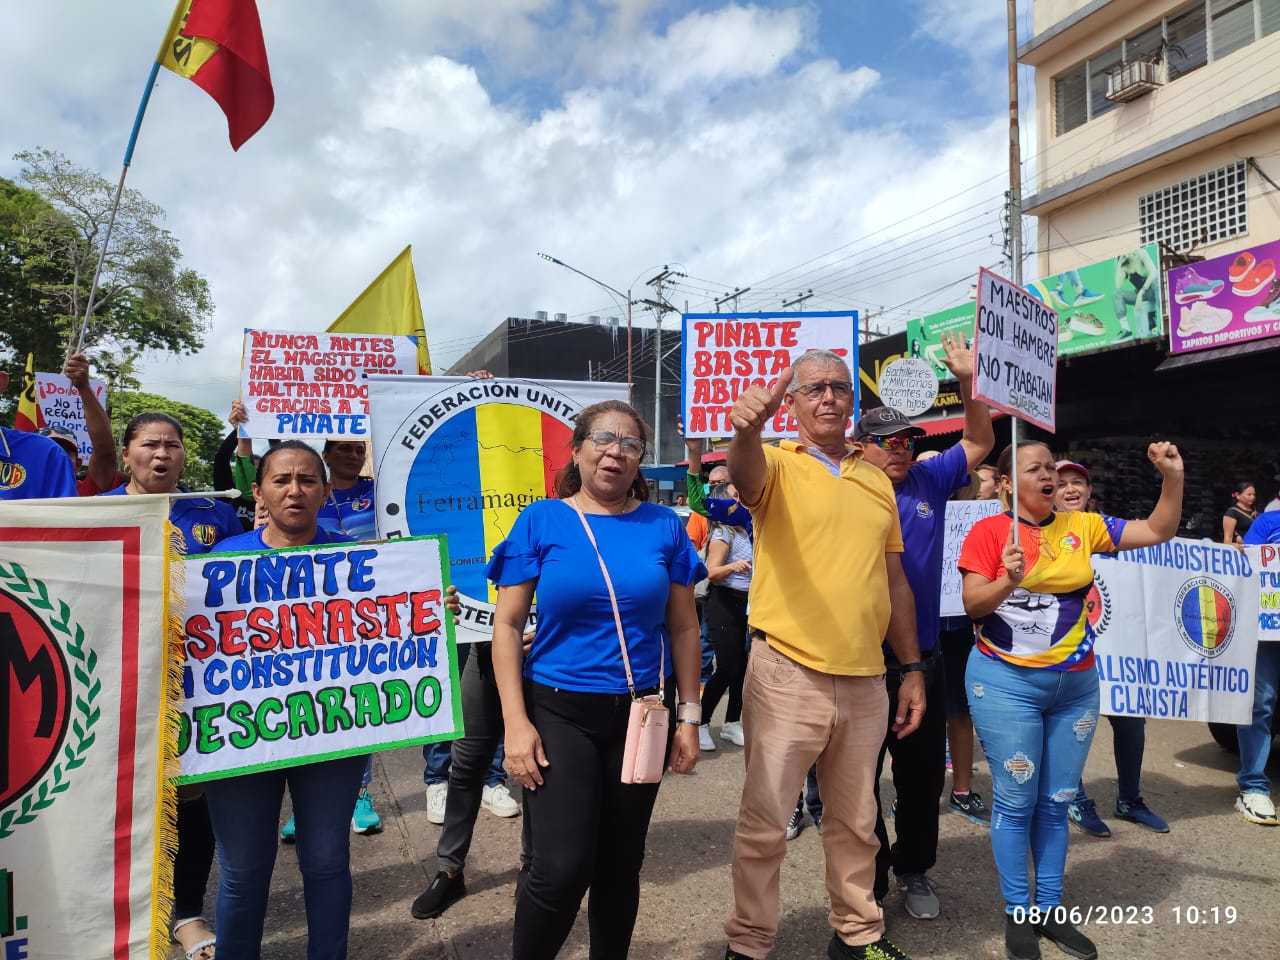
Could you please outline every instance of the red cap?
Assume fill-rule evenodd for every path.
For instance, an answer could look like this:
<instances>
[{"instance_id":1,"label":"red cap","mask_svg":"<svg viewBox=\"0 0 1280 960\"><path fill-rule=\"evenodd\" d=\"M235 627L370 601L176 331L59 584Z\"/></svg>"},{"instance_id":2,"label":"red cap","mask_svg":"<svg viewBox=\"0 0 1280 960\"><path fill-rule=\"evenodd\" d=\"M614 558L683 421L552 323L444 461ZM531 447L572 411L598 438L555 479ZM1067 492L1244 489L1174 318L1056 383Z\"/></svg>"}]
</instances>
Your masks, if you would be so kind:
<instances>
[{"instance_id":1,"label":"red cap","mask_svg":"<svg viewBox=\"0 0 1280 960\"><path fill-rule=\"evenodd\" d=\"M1064 459L1056 462L1055 469L1060 472L1064 470L1073 470L1080 473L1091 483L1091 476L1090 471L1086 467L1079 463L1071 460Z\"/></svg>"}]
</instances>

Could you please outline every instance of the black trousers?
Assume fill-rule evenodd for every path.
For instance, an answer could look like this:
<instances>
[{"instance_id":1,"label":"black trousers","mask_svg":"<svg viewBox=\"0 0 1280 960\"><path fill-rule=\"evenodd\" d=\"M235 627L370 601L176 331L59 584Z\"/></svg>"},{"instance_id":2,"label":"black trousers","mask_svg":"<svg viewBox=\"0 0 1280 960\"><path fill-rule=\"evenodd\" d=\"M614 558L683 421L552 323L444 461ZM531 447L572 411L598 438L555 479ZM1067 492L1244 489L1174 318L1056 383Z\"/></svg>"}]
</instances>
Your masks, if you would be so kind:
<instances>
[{"instance_id":1,"label":"black trousers","mask_svg":"<svg viewBox=\"0 0 1280 960\"><path fill-rule=\"evenodd\" d=\"M215 840L205 797L201 794L195 798L179 800L177 818L177 847L174 864L173 881L173 903L172 920L201 916L203 912L205 893L215 852Z\"/></svg>"},{"instance_id":2,"label":"black trousers","mask_svg":"<svg viewBox=\"0 0 1280 960\"><path fill-rule=\"evenodd\" d=\"M715 652L715 671L705 686L701 700L703 722L707 724L726 690L729 696L725 717L725 723L741 721L742 699L747 661L747 592L713 584L709 587L705 610L708 634Z\"/></svg>"},{"instance_id":3,"label":"black trousers","mask_svg":"<svg viewBox=\"0 0 1280 960\"><path fill-rule=\"evenodd\" d=\"M945 781L946 727L946 683L942 658L936 649L924 654L926 711L919 728L901 740L891 729L896 713L900 676L896 665L887 665L886 683L889 696L889 709L886 738L879 755L876 774L877 836L881 845L876 858L875 895L879 900L888 893L890 866L897 876L926 872L936 864L939 830L939 804ZM878 784L887 751L892 757L892 776L897 796L895 820L895 843L889 844Z\"/></svg>"},{"instance_id":4,"label":"black trousers","mask_svg":"<svg viewBox=\"0 0 1280 960\"><path fill-rule=\"evenodd\" d=\"M584 895L589 890L590 960L620 960L627 956L638 909L640 871L644 857L647 832L659 784L621 784L620 776L629 712L630 697L573 692L525 682L526 709L541 738L550 765L542 770L543 785L524 794L532 832L532 864L515 910L512 960L548 960L557 956L574 923ZM675 686L672 682L667 695L673 735Z\"/></svg>"}]
</instances>

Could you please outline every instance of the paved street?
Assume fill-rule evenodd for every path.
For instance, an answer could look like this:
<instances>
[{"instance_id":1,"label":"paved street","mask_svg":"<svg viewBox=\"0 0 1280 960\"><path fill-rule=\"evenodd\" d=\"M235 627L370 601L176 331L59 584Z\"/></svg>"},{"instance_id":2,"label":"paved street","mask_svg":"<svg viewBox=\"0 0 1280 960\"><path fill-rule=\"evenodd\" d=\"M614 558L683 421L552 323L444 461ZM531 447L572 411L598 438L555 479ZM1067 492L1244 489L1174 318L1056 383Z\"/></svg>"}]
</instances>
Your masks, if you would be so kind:
<instances>
[{"instance_id":1,"label":"paved street","mask_svg":"<svg viewBox=\"0 0 1280 960\"><path fill-rule=\"evenodd\" d=\"M1102 957L1132 960L1161 957L1275 957L1280 927L1276 904L1280 886L1280 829L1249 825L1234 812L1233 758L1213 743L1204 724L1149 722L1143 789L1149 804L1172 822L1172 834L1161 836L1108 817L1114 837L1102 841L1073 833L1066 883L1068 901L1082 905L1151 906L1151 924L1090 926ZM378 755L373 791L386 828L379 836L353 837L355 892L350 955L354 958L484 960L508 956L520 819L499 820L482 810L467 875L469 895L437 921L413 921L408 908L435 872L434 849L439 828L427 823L419 754L404 750ZM690 778L667 776L650 833L639 920L631 956L640 960L720 960L725 946L720 926L731 897L730 864L732 830L742 775L741 749L723 743ZM997 883L985 830L956 815L943 814L939 864L933 873L944 910L936 921L916 921L904 913L898 893L890 894L887 910L890 937L914 958L1002 958L1004 954ZM789 845L782 878L783 921L775 959L825 958L828 938L820 838L811 827ZM263 956L272 960L303 960L306 951L300 880L292 848L281 847ZM1112 810L1115 789L1109 725L1103 723L1090 759L1085 779L1103 812ZM1186 925L1186 908L1198 907L1202 914L1231 905L1239 912L1237 923ZM581 916L563 957L581 960L587 957L585 916ZM981 764L975 786L989 798L985 766ZM1064 955L1047 942L1042 949L1047 960ZM1184 908L1184 923L1176 923L1177 907Z\"/></svg>"}]
</instances>

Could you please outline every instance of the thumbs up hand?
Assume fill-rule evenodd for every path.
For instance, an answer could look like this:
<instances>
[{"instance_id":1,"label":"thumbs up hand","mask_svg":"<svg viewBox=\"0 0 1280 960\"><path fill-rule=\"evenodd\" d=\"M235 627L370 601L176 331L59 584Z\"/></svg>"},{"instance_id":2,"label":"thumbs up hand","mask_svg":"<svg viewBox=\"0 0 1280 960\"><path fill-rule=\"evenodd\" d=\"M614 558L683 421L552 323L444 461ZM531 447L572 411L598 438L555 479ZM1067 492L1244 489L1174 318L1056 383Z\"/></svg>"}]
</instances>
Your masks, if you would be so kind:
<instances>
[{"instance_id":1,"label":"thumbs up hand","mask_svg":"<svg viewBox=\"0 0 1280 960\"><path fill-rule=\"evenodd\" d=\"M772 390L756 384L740 394L731 411L730 419L737 433L760 434L782 404L784 396L790 385L792 377L792 368L788 367L781 372L777 381Z\"/></svg>"}]
</instances>

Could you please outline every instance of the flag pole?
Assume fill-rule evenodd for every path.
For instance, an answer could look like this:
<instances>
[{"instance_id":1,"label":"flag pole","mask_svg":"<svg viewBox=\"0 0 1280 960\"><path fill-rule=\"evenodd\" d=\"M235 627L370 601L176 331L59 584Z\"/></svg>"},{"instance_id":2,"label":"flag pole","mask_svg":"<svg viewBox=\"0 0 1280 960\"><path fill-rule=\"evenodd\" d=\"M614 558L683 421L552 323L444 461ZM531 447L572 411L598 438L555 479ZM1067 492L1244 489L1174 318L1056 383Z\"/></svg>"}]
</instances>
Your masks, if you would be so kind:
<instances>
[{"instance_id":1,"label":"flag pole","mask_svg":"<svg viewBox=\"0 0 1280 960\"><path fill-rule=\"evenodd\" d=\"M1019 117L1019 89L1017 67L1016 0L1007 0L1009 116L1009 189L1008 200L1010 255L1013 281L1017 286L1022 287L1022 246L1021 171ZM1019 544L1018 501L1019 486L1018 475L1018 417L1014 416L1010 418L1012 456L1012 526L1015 544Z\"/></svg>"},{"instance_id":2,"label":"flag pole","mask_svg":"<svg viewBox=\"0 0 1280 960\"><path fill-rule=\"evenodd\" d=\"M113 199L111 211L107 224L103 241L100 247L83 318L75 343L74 350L68 353L82 353L94 305L94 300L121 199L125 180L152 91L157 79L160 63L158 58L152 65L132 128L125 153L122 168Z\"/></svg>"}]
</instances>

